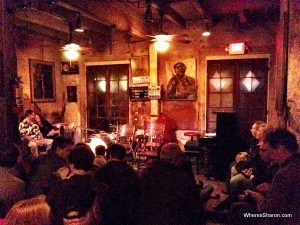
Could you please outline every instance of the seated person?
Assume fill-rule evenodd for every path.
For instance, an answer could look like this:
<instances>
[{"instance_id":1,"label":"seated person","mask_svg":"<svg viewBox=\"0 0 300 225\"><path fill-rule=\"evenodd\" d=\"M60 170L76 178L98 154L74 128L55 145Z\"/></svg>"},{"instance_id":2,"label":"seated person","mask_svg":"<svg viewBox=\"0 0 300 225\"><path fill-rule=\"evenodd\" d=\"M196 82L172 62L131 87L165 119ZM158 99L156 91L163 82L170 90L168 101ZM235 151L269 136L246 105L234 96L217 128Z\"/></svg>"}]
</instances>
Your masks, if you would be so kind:
<instances>
[{"instance_id":1,"label":"seated person","mask_svg":"<svg viewBox=\"0 0 300 225\"><path fill-rule=\"evenodd\" d=\"M14 205L9 211L5 217L3 225L50 225L52 224L50 220L50 207L42 197L37 197L35 198L27 199L19 202Z\"/></svg>"},{"instance_id":2,"label":"seated person","mask_svg":"<svg viewBox=\"0 0 300 225\"><path fill-rule=\"evenodd\" d=\"M155 122L158 123L162 123L165 125L163 137L163 143L161 144L165 144L173 142L174 143L178 143L178 142L175 131L176 131L176 125L174 120L166 114L162 112Z\"/></svg>"},{"instance_id":3,"label":"seated person","mask_svg":"<svg viewBox=\"0 0 300 225\"><path fill-rule=\"evenodd\" d=\"M2 218L6 215L7 211L11 208L13 204L20 200L24 199L26 197L25 192L25 182L13 175L12 170L18 159L20 155L20 151L18 146L10 144L9 146L2 146L2 149L0 149L0 199L2 203L0 210L0 218Z\"/></svg>"},{"instance_id":4,"label":"seated person","mask_svg":"<svg viewBox=\"0 0 300 225\"><path fill-rule=\"evenodd\" d=\"M80 218L85 217L88 212L91 208L95 200L95 192L92 186L92 176L90 172L93 165L94 158L95 158L94 154L88 145L83 145L83 144L73 148L68 157L71 173L69 177L57 183L52 187L47 195L46 200L51 208L51 212L53 220L53 224L59 225L63 223L64 220L68 220L76 218Z\"/></svg>"},{"instance_id":5,"label":"seated person","mask_svg":"<svg viewBox=\"0 0 300 225\"><path fill-rule=\"evenodd\" d=\"M39 154L38 149L39 146L44 146L46 149L46 151L50 151L53 140L45 138L43 136L38 125L36 124L35 120L36 114L32 111L34 110L27 110L25 113L25 118L19 125L19 130L21 137L22 140L28 141L28 147L29 147L32 154L35 158L37 158Z\"/></svg>"},{"instance_id":6,"label":"seated person","mask_svg":"<svg viewBox=\"0 0 300 225\"><path fill-rule=\"evenodd\" d=\"M47 154L41 155L31 163L31 167L29 173L29 177L30 181L27 187L27 193L29 197L34 197L41 194L46 194L53 183L52 181L57 180L54 174L59 168L66 166L68 157L71 149L74 143L71 139L65 137L59 136L53 142L51 150Z\"/></svg>"},{"instance_id":7,"label":"seated person","mask_svg":"<svg viewBox=\"0 0 300 225\"><path fill-rule=\"evenodd\" d=\"M94 164L98 165L100 167L104 166L106 163L107 162L105 158L106 152L105 146L101 145L97 145L99 146L96 146L95 151L96 155L95 157Z\"/></svg>"},{"instance_id":8,"label":"seated person","mask_svg":"<svg viewBox=\"0 0 300 225\"><path fill-rule=\"evenodd\" d=\"M59 135L60 131L50 123L42 116L38 114L36 114L35 120L38 125L43 136L43 137L51 139L53 139Z\"/></svg>"}]
</instances>

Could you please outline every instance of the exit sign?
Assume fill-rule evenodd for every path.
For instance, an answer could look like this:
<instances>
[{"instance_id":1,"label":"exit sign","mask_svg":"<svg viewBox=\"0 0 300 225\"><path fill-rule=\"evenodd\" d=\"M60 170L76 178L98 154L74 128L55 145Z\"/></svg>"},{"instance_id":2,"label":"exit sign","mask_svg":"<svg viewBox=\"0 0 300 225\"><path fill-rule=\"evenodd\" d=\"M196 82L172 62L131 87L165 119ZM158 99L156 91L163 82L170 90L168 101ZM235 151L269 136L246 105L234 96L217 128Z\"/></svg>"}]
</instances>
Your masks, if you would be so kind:
<instances>
[{"instance_id":1,"label":"exit sign","mask_svg":"<svg viewBox=\"0 0 300 225\"><path fill-rule=\"evenodd\" d=\"M229 47L229 54L245 54L245 52L246 48L245 43L232 43L234 44L230 44Z\"/></svg>"}]
</instances>

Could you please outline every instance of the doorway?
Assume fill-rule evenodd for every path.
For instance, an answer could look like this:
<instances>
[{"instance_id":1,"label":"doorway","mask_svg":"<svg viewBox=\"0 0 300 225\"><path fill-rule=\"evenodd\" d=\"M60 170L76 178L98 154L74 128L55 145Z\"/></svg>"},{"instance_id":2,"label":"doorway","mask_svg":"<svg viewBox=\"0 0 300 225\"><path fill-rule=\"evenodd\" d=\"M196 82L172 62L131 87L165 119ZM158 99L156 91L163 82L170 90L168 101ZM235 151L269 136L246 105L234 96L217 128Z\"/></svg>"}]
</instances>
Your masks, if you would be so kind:
<instances>
[{"instance_id":1,"label":"doorway","mask_svg":"<svg viewBox=\"0 0 300 225\"><path fill-rule=\"evenodd\" d=\"M241 137L248 141L251 138L250 129L255 120L267 121L267 98L268 84L269 58L260 58L258 59L246 59L214 60L207 60L207 100L206 123L206 128L207 132L216 132L216 112L235 112L237 119L237 128Z\"/></svg>"},{"instance_id":2,"label":"doorway","mask_svg":"<svg viewBox=\"0 0 300 225\"><path fill-rule=\"evenodd\" d=\"M115 131L117 124L127 124L129 119L129 107L128 86L129 64L119 64L117 65L88 65L86 68L87 94L87 125L89 128L109 131Z\"/></svg>"}]
</instances>

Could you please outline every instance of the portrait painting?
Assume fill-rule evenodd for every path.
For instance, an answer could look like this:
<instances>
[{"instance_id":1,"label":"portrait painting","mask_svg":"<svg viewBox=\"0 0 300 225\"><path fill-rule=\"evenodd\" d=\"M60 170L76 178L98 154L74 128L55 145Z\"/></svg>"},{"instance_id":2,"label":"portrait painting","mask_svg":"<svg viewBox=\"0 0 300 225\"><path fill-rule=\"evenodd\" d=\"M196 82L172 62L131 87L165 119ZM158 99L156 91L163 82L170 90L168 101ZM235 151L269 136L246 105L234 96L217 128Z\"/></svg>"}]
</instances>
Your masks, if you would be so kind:
<instances>
[{"instance_id":1,"label":"portrait painting","mask_svg":"<svg viewBox=\"0 0 300 225\"><path fill-rule=\"evenodd\" d=\"M184 59L186 60L170 61L166 61L165 65L166 67L166 84L164 85L165 89L165 100L196 100L196 59Z\"/></svg>"},{"instance_id":2,"label":"portrait painting","mask_svg":"<svg viewBox=\"0 0 300 225\"><path fill-rule=\"evenodd\" d=\"M37 60L30 59L29 62L30 81L31 89L31 101L34 102L54 102L55 100L55 87L54 66L54 62L52 62Z\"/></svg>"}]
</instances>

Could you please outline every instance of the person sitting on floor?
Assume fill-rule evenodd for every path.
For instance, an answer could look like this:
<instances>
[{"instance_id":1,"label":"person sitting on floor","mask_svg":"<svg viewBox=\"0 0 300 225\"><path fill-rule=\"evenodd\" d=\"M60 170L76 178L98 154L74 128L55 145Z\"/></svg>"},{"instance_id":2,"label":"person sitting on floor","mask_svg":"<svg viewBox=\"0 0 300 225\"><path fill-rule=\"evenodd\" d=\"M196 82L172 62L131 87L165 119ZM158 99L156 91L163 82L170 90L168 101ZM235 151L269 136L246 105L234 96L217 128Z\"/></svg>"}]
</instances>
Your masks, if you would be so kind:
<instances>
[{"instance_id":1,"label":"person sitting on floor","mask_svg":"<svg viewBox=\"0 0 300 225\"><path fill-rule=\"evenodd\" d=\"M81 146L74 147L70 153L68 158L70 166L71 173L68 178L58 182L52 187L47 195L46 200L51 208L51 213L53 220L53 224L59 225L63 223L64 220L69 220L77 218L85 218L87 214L92 207L94 203L95 199L95 192L93 188L92 181L93 180L91 171L93 164L94 158L95 158L94 154L88 145L79 145Z\"/></svg>"},{"instance_id":2,"label":"person sitting on floor","mask_svg":"<svg viewBox=\"0 0 300 225\"><path fill-rule=\"evenodd\" d=\"M2 203L0 210L0 218L2 218L6 215L7 211L11 208L13 204L20 200L24 199L26 197L25 190L25 182L13 175L11 170L17 162L20 155L20 151L17 145L11 144L7 146L2 146L0 150L0 199Z\"/></svg>"},{"instance_id":3,"label":"person sitting on floor","mask_svg":"<svg viewBox=\"0 0 300 225\"><path fill-rule=\"evenodd\" d=\"M148 225L154 225L158 224L163 225L172 225L193 224L197 225L201 224L205 224L204 209L200 196L199 188L198 188L193 176L181 168L183 158L181 149L177 143L169 143L161 147L160 159L152 163L143 173L141 177L141 203L140 216L141 224Z\"/></svg>"},{"instance_id":4,"label":"person sitting on floor","mask_svg":"<svg viewBox=\"0 0 300 225\"><path fill-rule=\"evenodd\" d=\"M71 139L65 137L59 136L53 142L51 150L46 154L40 156L32 162L31 167L29 173L29 183L27 189L27 193L29 197L34 197L41 194L46 194L49 190L50 186L53 185L52 179L55 179L54 173L60 168L65 166L72 147L74 143Z\"/></svg>"},{"instance_id":5,"label":"person sitting on floor","mask_svg":"<svg viewBox=\"0 0 300 225\"><path fill-rule=\"evenodd\" d=\"M113 144L106 149L110 153L110 158L106 165L105 165L98 170L95 175L95 183L98 190L98 203L101 213L101 225L132 225L139 224L138 213L140 190L140 180L137 174L132 167L127 164L125 160L126 156L126 149L123 145L117 144Z\"/></svg>"},{"instance_id":6,"label":"person sitting on floor","mask_svg":"<svg viewBox=\"0 0 300 225\"><path fill-rule=\"evenodd\" d=\"M245 189L252 189L261 183L265 182L269 176L268 171L268 163L263 161L259 153L259 147L262 142L264 135L274 128L266 124L261 124L258 127L256 138L257 137L259 143L257 144L256 148L253 148L246 160L238 162L235 166L238 174L234 176L230 179L230 190L229 197L226 199L214 208L218 211L230 208L231 204L232 204L238 200L238 195L242 193Z\"/></svg>"},{"instance_id":7,"label":"person sitting on floor","mask_svg":"<svg viewBox=\"0 0 300 225\"><path fill-rule=\"evenodd\" d=\"M21 136L21 140L28 141L28 147L29 147L32 154L36 159L39 155L38 147L40 146L44 146L47 152L48 151L52 148L51 147L53 140L51 139L44 138L41 132L39 127L36 123L35 120L36 115L33 110L27 110L25 113L25 118L19 125L19 131Z\"/></svg>"},{"instance_id":8,"label":"person sitting on floor","mask_svg":"<svg viewBox=\"0 0 300 225\"><path fill-rule=\"evenodd\" d=\"M295 135L286 129L278 128L265 135L261 148L272 152L271 157L273 162L277 163L281 166L273 179L267 195L258 190L254 191L246 190L246 194L251 195L256 200L258 212L263 213L281 215L281 217L271 218L273 217L268 218L268 224L283 224L294 225L299 224L300 218L299 210L300 208L300 161L299 146Z\"/></svg>"}]
</instances>

